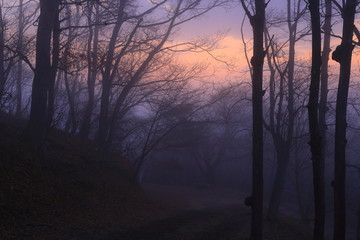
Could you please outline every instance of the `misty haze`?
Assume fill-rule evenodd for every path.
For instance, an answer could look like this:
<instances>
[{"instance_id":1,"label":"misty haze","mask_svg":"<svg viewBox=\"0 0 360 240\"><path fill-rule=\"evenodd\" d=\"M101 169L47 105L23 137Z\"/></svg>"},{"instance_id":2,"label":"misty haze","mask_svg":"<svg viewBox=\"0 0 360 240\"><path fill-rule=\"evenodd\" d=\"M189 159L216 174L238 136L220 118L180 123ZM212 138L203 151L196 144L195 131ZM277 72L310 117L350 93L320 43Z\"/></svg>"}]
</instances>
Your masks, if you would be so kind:
<instances>
[{"instance_id":1,"label":"misty haze","mask_svg":"<svg viewBox=\"0 0 360 240\"><path fill-rule=\"evenodd\" d=\"M181 240L360 240L360 22L357 18L360 7L358 0L56 0L2 0L0 7L0 240Z\"/></svg>"}]
</instances>

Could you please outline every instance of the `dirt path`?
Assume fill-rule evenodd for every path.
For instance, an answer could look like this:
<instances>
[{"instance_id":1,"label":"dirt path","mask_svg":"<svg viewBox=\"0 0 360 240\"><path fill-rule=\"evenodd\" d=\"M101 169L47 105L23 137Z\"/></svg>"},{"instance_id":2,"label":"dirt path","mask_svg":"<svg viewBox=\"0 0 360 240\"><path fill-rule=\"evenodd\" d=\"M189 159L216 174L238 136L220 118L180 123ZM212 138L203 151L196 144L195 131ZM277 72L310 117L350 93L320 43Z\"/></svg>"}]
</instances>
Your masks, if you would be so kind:
<instances>
[{"instance_id":1,"label":"dirt path","mask_svg":"<svg viewBox=\"0 0 360 240\"><path fill-rule=\"evenodd\" d=\"M239 207L232 207L234 208L192 210L182 211L175 215L159 220L125 229L123 229L104 235L100 238L96 238L96 240L248 240L250 231L250 215L249 210ZM310 229L306 228L290 218L282 217L279 222L272 222L264 221L264 239L269 240L308 240L312 239Z\"/></svg>"},{"instance_id":2,"label":"dirt path","mask_svg":"<svg viewBox=\"0 0 360 240\"><path fill-rule=\"evenodd\" d=\"M159 201L166 205L175 207L176 211L159 220L154 220L148 219L141 223L123 226L111 232L103 232L95 235L90 233L64 238L68 240L166 240L248 240L249 238L251 217L249 208L244 207L241 203L244 195L238 192L222 189L193 189L184 187L180 188L152 185L147 185L144 189L147 194L156 201ZM311 239L311 231L292 218L282 216L280 222L272 222L264 221L264 239L269 240L307 240Z\"/></svg>"},{"instance_id":3,"label":"dirt path","mask_svg":"<svg viewBox=\"0 0 360 240\"><path fill-rule=\"evenodd\" d=\"M248 213L240 208L232 208L228 209L200 210L190 210L181 212L173 216L146 224L122 230L109 234L100 240L199 240L203 239L210 240L218 240L243 239L238 237L242 235L245 236L248 231L248 225L247 221L248 217Z\"/></svg>"}]
</instances>

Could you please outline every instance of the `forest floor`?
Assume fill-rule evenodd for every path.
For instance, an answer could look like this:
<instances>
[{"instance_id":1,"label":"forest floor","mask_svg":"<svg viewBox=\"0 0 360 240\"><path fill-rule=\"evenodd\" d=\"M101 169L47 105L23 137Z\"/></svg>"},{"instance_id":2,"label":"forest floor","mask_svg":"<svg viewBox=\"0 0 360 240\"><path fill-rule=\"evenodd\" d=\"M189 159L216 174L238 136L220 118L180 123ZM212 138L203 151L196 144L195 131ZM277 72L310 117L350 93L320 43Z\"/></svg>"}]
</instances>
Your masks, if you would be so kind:
<instances>
[{"instance_id":1,"label":"forest floor","mask_svg":"<svg viewBox=\"0 0 360 240\"><path fill-rule=\"evenodd\" d=\"M93 143L60 131L52 130L47 139L41 154L30 153L20 138L24 123L1 113L0 118L0 240L125 240L180 239L189 240L202 239L206 240L239 239L248 239L250 223L250 210L236 203L241 196L226 190L193 189L187 191L181 188L163 187L152 185L139 186L132 183L131 171L125 160L114 156L105 158L97 153ZM264 239L304 240L311 238L311 231L289 217L283 216L275 223L265 221Z\"/></svg>"}]
</instances>

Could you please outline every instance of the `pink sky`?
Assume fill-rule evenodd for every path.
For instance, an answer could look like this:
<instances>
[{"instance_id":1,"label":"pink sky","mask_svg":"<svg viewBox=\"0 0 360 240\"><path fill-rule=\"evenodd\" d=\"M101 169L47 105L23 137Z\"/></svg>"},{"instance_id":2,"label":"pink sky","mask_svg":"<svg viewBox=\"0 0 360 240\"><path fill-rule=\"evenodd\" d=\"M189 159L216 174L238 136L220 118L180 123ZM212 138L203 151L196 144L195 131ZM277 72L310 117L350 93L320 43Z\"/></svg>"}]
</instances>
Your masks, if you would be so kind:
<instances>
[{"instance_id":1,"label":"pink sky","mask_svg":"<svg viewBox=\"0 0 360 240\"><path fill-rule=\"evenodd\" d=\"M224 64L219 63L214 60L207 54L189 54L181 56L181 60L193 62L196 61L211 61L212 65L211 70L216 69L216 76L213 78L224 78L240 78L247 69L247 65L245 60L243 44L241 38L241 23L244 17L244 12L241 6L237 5L229 9L218 8L207 14L207 15L186 24L182 26L180 31L176 36L176 41L188 41L200 36L210 36L215 34L220 31L228 31L227 37L220 42L218 50L214 51L214 55L225 60L230 60L234 62L236 66L236 69L228 70ZM311 59L311 42L308 37L307 41L298 41L296 48L296 57L302 60L307 60ZM285 8L286 6L285 1L277 0L272 0L267 8L272 9L281 10L279 7ZM252 29L249 23L246 21L244 31L246 40L249 41L252 39ZM359 65L360 58L355 51L353 64ZM332 49L335 49L335 46L339 44L339 39L332 38ZM336 32L340 32L341 26L341 19L337 19ZM332 61L331 60L332 69L337 68L338 64ZM249 42L249 57L251 57L251 42ZM284 32L279 34L284 34Z\"/></svg>"}]
</instances>

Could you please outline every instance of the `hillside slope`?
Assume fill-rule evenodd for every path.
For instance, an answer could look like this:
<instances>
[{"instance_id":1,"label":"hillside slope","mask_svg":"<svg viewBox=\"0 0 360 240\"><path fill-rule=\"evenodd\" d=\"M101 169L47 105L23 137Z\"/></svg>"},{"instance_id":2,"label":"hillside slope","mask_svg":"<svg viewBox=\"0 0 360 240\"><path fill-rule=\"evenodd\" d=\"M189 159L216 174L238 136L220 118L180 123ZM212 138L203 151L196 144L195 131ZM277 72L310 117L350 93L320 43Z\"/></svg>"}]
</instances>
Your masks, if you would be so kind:
<instances>
[{"instance_id":1,"label":"hillside slope","mask_svg":"<svg viewBox=\"0 0 360 240\"><path fill-rule=\"evenodd\" d=\"M105 159L96 152L93 143L75 136L71 136L58 131L52 131L45 144L43 153L39 155L29 152L21 141L22 123L8 116L1 115L0 122L0 240L15 239L71 239L71 235L81 234L92 235L144 221L161 217L169 210L149 200L139 188L131 183L131 177L125 163L119 159Z\"/></svg>"}]
</instances>

